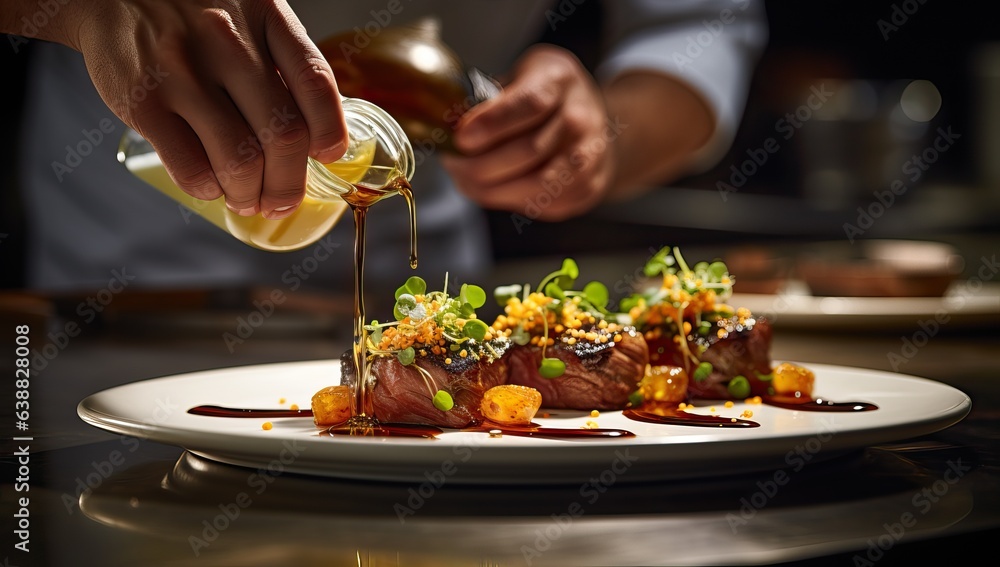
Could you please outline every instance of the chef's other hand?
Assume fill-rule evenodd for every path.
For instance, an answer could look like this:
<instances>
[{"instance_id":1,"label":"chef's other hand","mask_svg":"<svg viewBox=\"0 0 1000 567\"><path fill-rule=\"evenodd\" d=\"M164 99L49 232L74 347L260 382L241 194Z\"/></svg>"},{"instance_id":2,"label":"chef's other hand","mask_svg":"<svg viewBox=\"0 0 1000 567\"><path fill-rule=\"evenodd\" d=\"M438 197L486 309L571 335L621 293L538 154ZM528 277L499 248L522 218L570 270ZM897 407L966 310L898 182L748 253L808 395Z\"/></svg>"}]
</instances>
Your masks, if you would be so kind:
<instances>
[{"instance_id":1,"label":"chef's other hand","mask_svg":"<svg viewBox=\"0 0 1000 567\"><path fill-rule=\"evenodd\" d=\"M461 191L486 208L514 211L533 211L532 217L552 221L565 219L583 213L602 201L614 182L616 163L614 136L601 90L580 62L570 52L552 46L540 45L528 51L514 69L512 79L498 96L474 107L461 118L454 134L455 145L462 155L442 155L442 162Z\"/></svg>"},{"instance_id":2,"label":"chef's other hand","mask_svg":"<svg viewBox=\"0 0 1000 567\"><path fill-rule=\"evenodd\" d=\"M463 155L443 155L442 161L462 191L484 207L518 212L531 219L558 221L585 213L602 202L628 200L659 186L667 185L704 167L706 151L712 151L717 125L715 113L701 95L682 79L658 71L632 70L619 74L600 87L572 54L551 46L539 46L528 52L517 65L511 82L499 96L472 108L460 119L453 140Z\"/></svg>"}]
</instances>

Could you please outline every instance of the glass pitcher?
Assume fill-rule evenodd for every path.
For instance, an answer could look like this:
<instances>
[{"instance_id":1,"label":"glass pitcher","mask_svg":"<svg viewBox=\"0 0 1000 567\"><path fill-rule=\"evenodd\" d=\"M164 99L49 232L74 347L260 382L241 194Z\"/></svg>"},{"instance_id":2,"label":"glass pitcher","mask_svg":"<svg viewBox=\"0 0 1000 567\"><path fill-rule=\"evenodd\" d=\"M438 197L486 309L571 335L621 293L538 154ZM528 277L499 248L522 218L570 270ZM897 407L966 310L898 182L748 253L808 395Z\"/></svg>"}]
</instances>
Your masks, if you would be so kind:
<instances>
[{"instance_id":1,"label":"glass pitcher","mask_svg":"<svg viewBox=\"0 0 1000 567\"><path fill-rule=\"evenodd\" d=\"M411 179L415 169L415 161L412 147L400 125L383 109L363 99L343 98L342 104L349 135L348 150L338 162L324 165L309 157L307 164L306 193L303 202L290 216L277 220L264 219L260 214L245 218L226 208L224 197L209 201L197 199L182 191L172 180L151 145L134 130L128 129L119 144L118 160L133 174L244 243L268 251L289 251L301 249L316 242L330 231L349 205L342 198L360 187L383 193L379 200L396 193L391 188L399 178Z\"/></svg>"}]
</instances>

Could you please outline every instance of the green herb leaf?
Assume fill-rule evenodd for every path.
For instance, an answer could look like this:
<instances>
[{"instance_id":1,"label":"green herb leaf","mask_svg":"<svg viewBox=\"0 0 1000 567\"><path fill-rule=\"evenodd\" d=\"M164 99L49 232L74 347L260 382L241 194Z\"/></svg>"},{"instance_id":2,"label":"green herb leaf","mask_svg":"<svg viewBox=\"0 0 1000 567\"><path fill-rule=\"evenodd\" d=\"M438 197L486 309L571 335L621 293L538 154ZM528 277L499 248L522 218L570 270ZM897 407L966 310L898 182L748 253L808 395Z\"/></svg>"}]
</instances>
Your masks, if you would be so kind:
<instances>
[{"instance_id":1,"label":"green herb leaf","mask_svg":"<svg viewBox=\"0 0 1000 567\"><path fill-rule=\"evenodd\" d=\"M397 354L397 358L399 362L405 366L412 364L414 360L415 356L415 352L413 346L400 350Z\"/></svg>"},{"instance_id":2,"label":"green herb leaf","mask_svg":"<svg viewBox=\"0 0 1000 567\"><path fill-rule=\"evenodd\" d=\"M372 343L377 345L381 341L382 335L382 328L378 326L378 321L373 319L372 324L373 330L369 332L369 338Z\"/></svg>"},{"instance_id":3,"label":"green herb leaf","mask_svg":"<svg viewBox=\"0 0 1000 567\"><path fill-rule=\"evenodd\" d=\"M572 289L579 274L579 270L577 265L574 260L570 258L565 258L560 269L549 274L543 278L535 291L544 292L549 282L555 281L560 288L564 290Z\"/></svg>"},{"instance_id":4,"label":"green herb leaf","mask_svg":"<svg viewBox=\"0 0 1000 567\"><path fill-rule=\"evenodd\" d=\"M470 304L474 308L478 308L483 306L486 301L486 293L481 287L470 284L463 284L460 293L460 299L462 302Z\"/></svg>"},{"instance_id":5,"label":"green herb leaf","mask_svg":"<svg viewBox=\"0 0 1000 567\"><path fill-rule=\"evenodd\" d=\"M646 276L651 277L665 273L667 273L668 269L674 264L674 260L670 253L670 247L663 247L650 259L644 267L643 271Z\"/></svg>"},{"instance_id":6,"label":"green herb leaf","mask_svg":"<svg viewBox=\"0 0 1000 567\"><path fill-rule=\"evenodd\" d=\"M574 280L579 277L579 270L578 266L574 260L570 258L566 258L563 262L562 267L562 273Z\"/></svg>"},{"instance_id":7,"label":"green herb leaf","mask_svg":"<svg viewBox=\"0 0 1000 567\"><path fill-rule=\"evenodd\" d=\"M417 276L412 276L406 280L406 282L395 291L394 298L398 300L400 296L405 294L416 295L421 295L426 293L426 282L421 278Z\"/></svg>"},{"instance_id":8,"label":"green herb leaf","mask_svg":"<svg viewBox=\"0 0 1000 567\"><path fill-rule=\"evenodd\" d=\"M411 295L421 295L425 293L427 288L426 283L423 279L417 276L412 276L406 280L405 286Z\"/></svg>"},{"instance_id":9,"label":"green herb leaf","mask_svg":"<svg viewBox=\"0 0 1000 567\"><path fill-rule=\"evenodd\" d=\"M545 287L544 292L546 296L556 299L561 300L565 300L565 295L561 287L555 282L549 282Z\"/></svg>"},{"instance_id":10,"label":"green herb leaf","mask_svg":"<svg viewBox=\"0 0 1000 567\"><path fill-rule=\"evenodd\" d=\"M719 280L726 275L727 275L728 271L726 264L720 261L716 261L709 265L708 270L712 275L715 279Z\"/></svg>"},{"instance_id":11,"label":"green herb leaf","mask_svg":"<svg viewBox=\"0 0 1000 567\"><path fill-rule=\"evenodd\" d=\"M607 288L603 283L596 281L591 281L583 289L583 295L586 300L599 309L603 310L607 306L609 299L609 293Z\"/></svg>"},{"instance_id":12,"label":"green herb leaf","mask_svg":"<svg viewBox=\"0 0 1000 567\"><path fill-rule=\"evenodd\" d=\"M570 258L566 258L563 262L562 266L556 281L560 288L564 290L573 289L576 280L579 276L579 269L575 261Z\"/></svg>"},{"instance_id":13,"label":"green herb leaf","mask_svg":"<svg viewBox=\"0 0 1000 567\"><path fill-rule=\"evenodd\" d=\"M550 379L558 377L564 374L565 370L565 363L557 358L543 358L539 368L539 374L544 377Z\"/></svg>"},{"instance_id":14,"label":"green herb leaf","mask_svg":"<svg viewBox=\"0 0 1000 567\"><path fill-rule=\"evenodd\" d=\"M620 300L619 305L619 311L624 313L628 313L631 309L637 306L644 297L640 294L633 294Z\"/></svg>"},{"instance_id":15,"label":"green herb leaf","mask_svg":"<svg viewBox=\"0 0 1000 567\"><path fill-rule=\"evenodd\" d=\"M475 314L475 309L471 304L467 303L463 303L459 309L460 316L464 319L468 319L472 318Z\"/></svg>"},{"instance_id":16,"label":"green herb leaf","mask_svg":"<svg viewBox=\"0 0 1000 567\"><path fill-rule=\"evenodd\" d=\"M447 392L443 390L438 390L435 394L432 400L434 407L442 411L450 411L454 406L454 402L452 396Z\"/></svg>"},{"instance_id":17,"label":"green herb leaf","mask_svg":"<svg viewBox=\"0 0 1000 567\"><path fill-rule=\"evenodd\" d=\"M476 319L471 319L465 322L463 329L463 334L468 337L480 342L484 340L485 336L489 329L489 327L483 321Z\"/></svg>"}]
</instances>

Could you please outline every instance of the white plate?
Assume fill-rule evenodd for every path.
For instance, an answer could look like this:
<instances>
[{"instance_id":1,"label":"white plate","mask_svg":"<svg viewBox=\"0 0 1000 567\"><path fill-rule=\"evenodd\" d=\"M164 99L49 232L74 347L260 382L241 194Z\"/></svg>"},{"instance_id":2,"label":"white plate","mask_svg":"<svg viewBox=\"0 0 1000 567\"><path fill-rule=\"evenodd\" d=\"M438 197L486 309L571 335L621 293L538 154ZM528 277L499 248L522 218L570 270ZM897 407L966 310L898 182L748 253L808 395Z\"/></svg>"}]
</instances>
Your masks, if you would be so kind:
<instances>
[{"instance_id":1,"label":"white plate","mask_svg":"<svg viewBox=\"0 0 1000 567\"><path fill-rule=\"evenodd\" d=\"M77 412L85 422L110 431L176 445L216 461L279 471L372 480L422 482L432 478L469 483L560 483L599 479L605 483L721 475L783 467L801 468L806 464L872 445L927 434L959 422L971 409L970 397L947 385L916 377L869 370L813 364L807 365L816 372L817 394L834 401L865 401L879 405L879 410L855 413L829 413L794 411L764 405L715 407L715 414L736 418L747 408L761 427L749 429L655 425L633 421L616 412L603 412L596 420L601 428L623 428L636 434L634 438L565 440L513 437L490 438L486 433L449 431L435 439L322 437L310 418L271 419L274 429L262 430L263 419L204 417L187 413L188 408L206 404L247 408L277 408L282 398L308 409L313 392L339 381L339 361L328 360L235 367L160 378L120 386L92 395L80 402ZM535 420L545 427L579 428L592 418L586 412L560 412L559 416ZM705 404L696 411L711 414L712 408Z\"/></svg>"},{"instance_id":2,"label":"white plate","mask_svg":"<svg viewBox=\"0 0 1000 567\"><path fill-rule=\"evenodd\" d=\"M910 328L917 329L920 322L930 324L935 321L948 328L962 328L974 326L995 326L1000 313L1000 285L988 282L975 284L971 280L952 286L946 295L939 297L822 297L810 295L807 289L797 282L792 282L784 293L772 294L734 293L727 303L735 307L746 307L756 314L766 316L776 327L828 329L843 328L862 329Z\"/></svg>"}]
</instances>

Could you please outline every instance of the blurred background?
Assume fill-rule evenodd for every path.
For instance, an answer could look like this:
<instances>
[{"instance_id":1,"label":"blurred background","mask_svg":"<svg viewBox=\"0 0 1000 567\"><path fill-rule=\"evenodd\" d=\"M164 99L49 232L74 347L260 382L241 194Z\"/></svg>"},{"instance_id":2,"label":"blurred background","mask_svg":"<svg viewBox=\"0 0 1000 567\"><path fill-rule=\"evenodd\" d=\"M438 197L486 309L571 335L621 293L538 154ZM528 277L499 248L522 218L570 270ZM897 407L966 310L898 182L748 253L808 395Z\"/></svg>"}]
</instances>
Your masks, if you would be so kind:
<instances>
[{"instance_id":1,"label":"blurred background","mask_svg":"<svg viewBox=\"0 0 1000 567\"><path fill-rule=\"evenodd\" d=\"M495 239L499 257L600 248L611 251L625 244L644 247L658 236L670 244L725 244L737 241L776 242L846 238L844 223L858 225L859 206L865 210L898 179L907 187L865 233L864 238L943 237L977 232L985 237L1000 227L1000 33L987 14L985 2L935 3L848 0L837 5L767 1L770 41L757 69L742 125L728 155L709 171L652 193L639 201L598 211L565 227L534 223L523 229L534 238L519 238L508 215L493 215L494 231L509 237ZM955 133L954 140L932 148L940 130ZM611 238L587 237L596 221ZM779 149L761 159L761 150L771 137ZM574 45L569 29L563 37L553 39Z\"/></svg>"},{"instance_id":2,"label":"blurred background","mask_svg":"<svg viewBox=\"0 0 1000 567\"><path fill-rule=\"evenodd\" d=\"M956 247L968 276L1000 243L1000 36L986 2L946 3L942 2L845 0L837 5L767 1L770 39L756 72L742 123L729 153L713 168L630 202L602 207L590 214L564 223L526 222L506 212L488 213L496 271L483 287L509 282L510 274L542 275L555 267L562 256L577 256L588 277L618 279L633 273L659 246L680 245L693 259L727 258L748 292L752 281L782 276L780 260L809 244L877 239L928 239ZM25 232L18 192L4 189L0 225L0 286L10 289L24 288ZM590 66L601 56L593 39L602 21L599 2L581 3L575 16L538 39L568 47ZM9 79L3 121L16 133L23 59L6 50L0 50ZM16 186L17 135L0 136L0 180L5 188ZM233 298L245 305L247 294L222 294Z\"/></svg>"}]
</instances>

